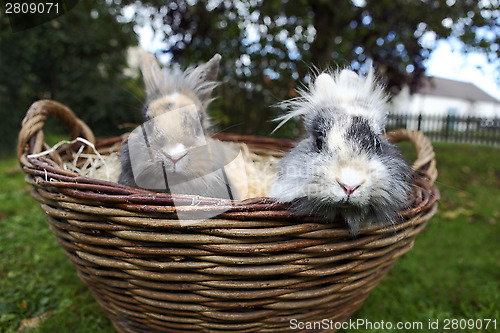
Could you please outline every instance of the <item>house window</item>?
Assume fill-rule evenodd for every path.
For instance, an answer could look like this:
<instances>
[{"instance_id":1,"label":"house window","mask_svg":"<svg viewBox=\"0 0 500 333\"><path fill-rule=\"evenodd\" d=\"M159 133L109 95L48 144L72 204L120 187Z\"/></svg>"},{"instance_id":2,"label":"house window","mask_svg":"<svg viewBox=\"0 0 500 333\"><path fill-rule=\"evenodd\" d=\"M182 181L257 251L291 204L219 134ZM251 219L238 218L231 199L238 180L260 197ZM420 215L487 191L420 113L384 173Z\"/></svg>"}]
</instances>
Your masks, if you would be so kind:
<instances>
[{"instance_id":1,"label":"house window","mask_svg":"<svg viewBox=\"0 0 500 333\"><path fill-rule=\"evenodd\" d=\"M456 117L458 113L458 109L455 107L450 107L449 109L448 107L447 114L454 117L455 115Z\"/></svg>"},{"instance_id":2,"label":"house window","mask_svg":"<svg viewBox=\"0 0 500 333\"><path fill-rule=\"evenodd\" d=\"M455 129L456 125L456 118L458 114L458 109L455 107L451 107L447 109L448 120L447 123L448 129L453 130Z\"/></svg>"}]
</instances>

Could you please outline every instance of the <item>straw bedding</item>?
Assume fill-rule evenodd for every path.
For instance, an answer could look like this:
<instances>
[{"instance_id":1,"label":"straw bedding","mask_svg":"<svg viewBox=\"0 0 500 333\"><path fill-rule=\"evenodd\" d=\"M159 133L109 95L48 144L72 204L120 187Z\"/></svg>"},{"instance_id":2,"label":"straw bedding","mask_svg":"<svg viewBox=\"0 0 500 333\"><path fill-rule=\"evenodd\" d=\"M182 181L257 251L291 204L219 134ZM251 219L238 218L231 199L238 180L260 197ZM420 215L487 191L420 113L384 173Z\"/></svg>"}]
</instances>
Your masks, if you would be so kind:
<instances>
[{"instance_id":1,"label":"straw bedding","mask_svg":"<svg viewBox=\"0 0 500 333\"><path fill-rule=\"evenodd\" d=\"M272 156L264 156L251 152L246 144L242 143L237 143L240 150L240 155L231 163L226 166L226 171L240 194L238 197L243 200L245 199L265 196L269 188L276 177L276 166L279 158ZM121 168L120 161L120 152L116 151L103 155L93 152L75 154L73 160L63 162L63 169L75 172L81 176L114 182L117 182L119 177ZM120 146L119 142L112 150L118 150Z\"/></svg>"}]
</instances>

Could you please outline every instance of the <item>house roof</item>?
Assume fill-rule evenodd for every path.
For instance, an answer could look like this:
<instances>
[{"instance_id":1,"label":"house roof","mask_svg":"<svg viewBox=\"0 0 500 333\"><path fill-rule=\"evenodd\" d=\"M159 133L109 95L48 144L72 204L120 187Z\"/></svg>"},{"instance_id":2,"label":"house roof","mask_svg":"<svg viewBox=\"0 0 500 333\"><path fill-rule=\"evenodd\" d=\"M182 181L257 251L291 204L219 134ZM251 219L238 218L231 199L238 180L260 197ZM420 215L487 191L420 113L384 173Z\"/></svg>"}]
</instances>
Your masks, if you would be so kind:
<instances>
[{"instance_id":1,"label":"house roof","mask_svg":"<svg viewBox=\"0 0 500 333\"><path fill-rule=\"evenodd\" d=\"M441 78L435 77L429 77L424 79L421 86L417 89L417 93L438 96L457 98L475 101L481 101L486 102L499 103L500 101L482 90L472 83Z\"/></svg>"}]
</instances>

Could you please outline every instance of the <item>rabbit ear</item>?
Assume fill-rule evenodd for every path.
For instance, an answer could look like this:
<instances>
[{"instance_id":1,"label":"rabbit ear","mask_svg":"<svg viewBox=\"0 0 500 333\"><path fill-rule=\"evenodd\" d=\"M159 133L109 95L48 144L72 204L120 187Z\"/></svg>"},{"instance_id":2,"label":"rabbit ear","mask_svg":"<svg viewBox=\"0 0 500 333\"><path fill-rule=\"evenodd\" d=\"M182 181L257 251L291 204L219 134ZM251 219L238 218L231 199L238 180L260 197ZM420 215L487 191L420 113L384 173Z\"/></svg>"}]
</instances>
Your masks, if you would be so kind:
<instances>
[{"instance_id":1,"label":"rabbit ear","mask_svg":"<svg viewBox=\"0 0 500 333\"><path fill-rule=\"evenodd\" d=\"M341 82L346 85L355 85L359 83L360 79L360 77L354 71L347 69L343 69L340 73L338 78L338 82Z\"/></svg>"},{"instance_id":2,"label":"rabbit ear","mask_svg":"<svg viewBox=\"0 0 500 333\"><path fill-rule=\"evenodd\" d=\"M198 67L200 69L201 73L200 78L205 81L216 81L217 76L219 68L221 58L221 54L215 54L208 62Z\"/></svg>"},{"instance_id":3,"label":"rabbit ear","mask_svg":"<svg viewBox=\"0 0 500 333\"><path fill-rule=\"evenodd\" d=\"M199 96L200 100L205 101L209 100L211 94L216 85L215 83L217 76L220 62L221 58L220 54L215 54L208 62L197 67L193 72L197 74L199 83L203 84L203 89L200 89Z\"/></svg>"},{"instance_id":4,"label":"rabbit ear","mask_svg":"<svg viewBox=\"0 0 500 333\"><path fill-rule=\"evenodd\" d=\"M162 84L162 72L160 67L155 56L150 52L145 52L142 58L142 65L141 69L146 90L148 96L152 95L158 92Z\"/></svg>"},{"instance_id":5,"label":"rabbit ear","mask_svg":"<svg viewBox=\"0 0 500 333\"><path fill-rule=\"evenodd\" d=\"M314 93L315 93L322 97L326 97L332 94L332 91L334 91L336 86L336 84L332 76L326 73L321 73L316 79L314 83Z\"/></svg>"}]
</instances>

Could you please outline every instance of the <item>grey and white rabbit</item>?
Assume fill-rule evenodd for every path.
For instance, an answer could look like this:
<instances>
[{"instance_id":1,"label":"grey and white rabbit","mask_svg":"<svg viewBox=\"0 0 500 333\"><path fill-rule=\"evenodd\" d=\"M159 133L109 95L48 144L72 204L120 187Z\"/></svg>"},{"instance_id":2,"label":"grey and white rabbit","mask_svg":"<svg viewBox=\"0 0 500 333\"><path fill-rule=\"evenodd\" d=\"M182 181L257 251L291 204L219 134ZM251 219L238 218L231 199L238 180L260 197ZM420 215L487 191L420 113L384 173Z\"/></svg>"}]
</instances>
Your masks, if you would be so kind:
<instances>
[{"instance_id":1,"label":"grey and white rabbit","mask_svg":"<svg viewBox=\"0 0 500 333\"><path fill-rule=\"evenodd\" d=\"M372 67L366 77L359 76L353 71L346 69L333 73L323 73L317 76L309 91L301 91L299 98L284 103L292 110L277 120L282 120L278 127L294 116L302 115L307 135L279 162L277 179L273 184L268 195L275 198L280 202L292 202L291 207L298 213L318 216L333 220L337 216L342 216L348 224L353 234L357 233L364 221L376 221L394 222L398 216L398 212L409 204L408 199L411 188L412 171L403 158L397 147L387 141L383 136L386 119L386 101L382 86L377 83Z\"/></svg>"},{"instance_id":2,"label":"grey and white rabbit","mask_svg":"<svg viewBox=\"0 0 500 333\"><path fill-rule=\"evenodd\" d=\"M224 171L224 166L237 156L239 151L228 145L212 139L205 133L211 123L206 112L211 93L215 86L220 58L218 54L206 63L194 68L188 68L185 72L166 70L162 71L154 55L150 53L145 53L142 60L142 70L147 96L147 102L143 112L144 123L132 132L121 151L120 157L122 168L118 183L155 191L215 197L234 198L235 193L231 193L232 187Z\"/></svg>"}]
</instances>

